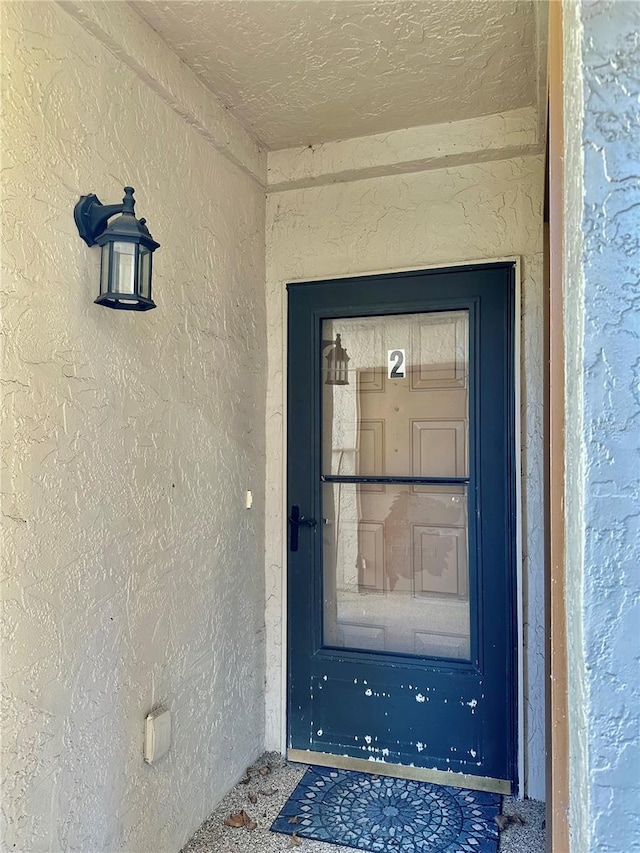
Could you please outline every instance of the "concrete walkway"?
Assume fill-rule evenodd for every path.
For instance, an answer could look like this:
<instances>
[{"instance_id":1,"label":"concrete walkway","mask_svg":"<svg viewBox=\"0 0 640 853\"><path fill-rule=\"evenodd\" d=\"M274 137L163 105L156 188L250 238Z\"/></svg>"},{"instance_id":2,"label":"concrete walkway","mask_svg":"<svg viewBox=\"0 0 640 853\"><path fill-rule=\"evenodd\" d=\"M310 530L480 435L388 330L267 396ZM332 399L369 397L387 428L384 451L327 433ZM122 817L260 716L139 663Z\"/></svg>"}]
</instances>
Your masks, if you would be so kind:
<instances>
[{"instance_id":1,"label":"concrete walkway","mask_svg":"<svg viewBox=\"0 0 640 853\"><path fill-rule=\"evenodd\" d=\"M354 853L352 848L304 839L297 845L287 836L269 831L270 826L306 769L305 765L287 763L278 753L265 753L248 774L249 782L245 784L239 783L223 800L183 849L182 853L283 853L298 849L303 853ZM499 853L544 853L544 804L533 801L516 801L506 798L504 804L503 814L517 814L525 821L524 825L510 825L501 834ZM243 810L256 825L255 829L227 827L223 822L226 818Z\"/></svg>"}]
</instances>

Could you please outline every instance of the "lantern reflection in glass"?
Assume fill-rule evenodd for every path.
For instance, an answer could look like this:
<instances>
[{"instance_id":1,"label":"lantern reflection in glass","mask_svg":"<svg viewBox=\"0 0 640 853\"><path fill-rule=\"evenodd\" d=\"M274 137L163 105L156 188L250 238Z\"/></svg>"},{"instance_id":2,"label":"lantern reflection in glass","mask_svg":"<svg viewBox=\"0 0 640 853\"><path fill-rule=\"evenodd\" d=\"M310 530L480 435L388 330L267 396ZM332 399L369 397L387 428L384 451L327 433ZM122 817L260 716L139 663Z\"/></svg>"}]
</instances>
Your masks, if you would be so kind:
<instances>
[{"instance_id":1,"label":"lantern reflection in glass","mask_svg":"<svg viewBox=\"0 0 640 853\"><path fill-rule=\"evenodd\" d=\"M346 350L341 343L341 338L340 334L336 334L336 339L326 356L327 364L327 376L325 385L348 385L348 367L349 357Z\"/></svg>"}]
</instances>

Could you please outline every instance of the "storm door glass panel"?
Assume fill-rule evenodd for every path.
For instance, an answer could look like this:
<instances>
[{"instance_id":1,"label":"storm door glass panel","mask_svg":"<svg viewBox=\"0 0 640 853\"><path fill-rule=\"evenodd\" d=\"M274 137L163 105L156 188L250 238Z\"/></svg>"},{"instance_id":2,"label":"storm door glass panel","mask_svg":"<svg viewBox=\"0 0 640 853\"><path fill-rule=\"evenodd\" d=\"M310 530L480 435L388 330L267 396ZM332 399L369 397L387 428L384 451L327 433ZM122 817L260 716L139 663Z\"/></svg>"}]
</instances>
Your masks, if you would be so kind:
<instances>
[{"instance_id":1,"label":"storm door glass panel","mask_svg":"<svg viewBox=\"0 0 640 853\"><path fill-rule=\"evenodd\" d=\"M469 441L469 326L467 310L331 320L323 322L322 428L324 645L469 660L470 654L468 509ZM336 351L342 371L336 370Z\"/></svg>"}]
</instances>

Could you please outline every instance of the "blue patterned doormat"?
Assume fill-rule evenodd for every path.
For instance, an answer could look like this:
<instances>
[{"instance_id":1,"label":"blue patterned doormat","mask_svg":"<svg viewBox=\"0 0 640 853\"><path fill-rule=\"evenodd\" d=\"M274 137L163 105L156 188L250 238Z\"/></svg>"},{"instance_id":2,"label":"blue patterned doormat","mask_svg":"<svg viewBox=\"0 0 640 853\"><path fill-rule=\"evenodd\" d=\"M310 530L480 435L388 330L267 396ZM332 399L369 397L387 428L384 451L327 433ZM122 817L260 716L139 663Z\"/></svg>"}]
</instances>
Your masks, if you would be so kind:
<instances>
[{"instance_id":1,"label":"blue patterned doormat","mask_svg":"<svg viewBox=\"0 0 640 853\"><path fill-rule=\"evenodd\" d=\"M271 827L273 831L350 847L360 850L402 853L498 853L498 829L494 819L501 811L501 795L369 774L312 766L306 772Z\"/></svg>"}]
</instances>

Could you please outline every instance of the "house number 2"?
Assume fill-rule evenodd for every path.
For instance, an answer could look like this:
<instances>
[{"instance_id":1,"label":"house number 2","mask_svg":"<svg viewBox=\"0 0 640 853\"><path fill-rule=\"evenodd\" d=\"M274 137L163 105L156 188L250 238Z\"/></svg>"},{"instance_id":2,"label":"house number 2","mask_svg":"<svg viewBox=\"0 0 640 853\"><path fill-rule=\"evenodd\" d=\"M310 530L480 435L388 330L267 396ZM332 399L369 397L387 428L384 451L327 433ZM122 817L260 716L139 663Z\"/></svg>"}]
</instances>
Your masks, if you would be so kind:
<instances>
[{"instance_id":1,"label":"house number 2","mask_svg":"<svg viewBox=\"0 0 640 853\"><path fill-rule=\"evenodd\" d=\"M395 349L391 350L388 350L388 379L406 378L406 370L405 365L406 361L404 349Z\"/></svg>"}]
</instances>

